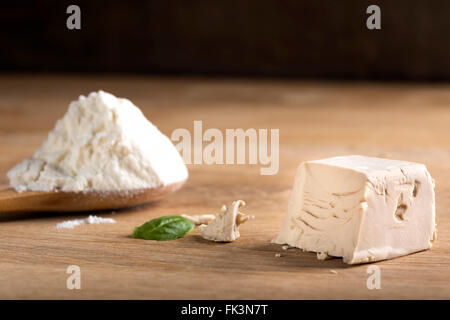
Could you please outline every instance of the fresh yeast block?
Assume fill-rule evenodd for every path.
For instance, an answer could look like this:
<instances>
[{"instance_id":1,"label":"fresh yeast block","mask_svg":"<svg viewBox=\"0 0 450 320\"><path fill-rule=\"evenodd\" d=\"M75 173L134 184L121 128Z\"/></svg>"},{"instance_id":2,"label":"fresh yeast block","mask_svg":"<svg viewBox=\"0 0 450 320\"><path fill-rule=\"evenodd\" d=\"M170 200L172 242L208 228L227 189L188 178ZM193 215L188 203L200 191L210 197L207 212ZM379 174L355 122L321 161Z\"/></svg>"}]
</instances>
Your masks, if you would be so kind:
<instances>
[{"instance_id":1,"label":"fresh yeast block","mask_svg":"<svg viewBox=\"0 0 450 320\"><path fill-rule=\"evenodd\" d=\"M304 162L298 168L293 191L286 216L278 236L273 242L280 244L287 244L308 251L317 252L318 258L323 259L328 256L341 257L345 263L352 264L371 262L398 257L430 248L436 236L434 183L425 165L416 163L353 155L337 157L320 160Z\"/></svg>"}]
</instances>

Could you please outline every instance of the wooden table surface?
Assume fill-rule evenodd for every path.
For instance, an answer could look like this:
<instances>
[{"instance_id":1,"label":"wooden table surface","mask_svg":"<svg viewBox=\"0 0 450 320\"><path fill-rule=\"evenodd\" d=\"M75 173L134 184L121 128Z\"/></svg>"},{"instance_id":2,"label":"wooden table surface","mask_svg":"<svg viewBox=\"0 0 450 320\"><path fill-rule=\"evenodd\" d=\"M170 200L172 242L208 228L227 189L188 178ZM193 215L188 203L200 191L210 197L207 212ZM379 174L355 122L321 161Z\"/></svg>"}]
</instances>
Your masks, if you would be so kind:
<instances>
[{"instance_id":1,"label":"wooden table surface","mask_svg":"<svg viewBox=\"0 0 450 320\"><path fill-rule=\"evenodd\" d=\"M450 298L450 84L420 84L288 81L233 79L164 78L79 75L15 75L5 74L0 76L0 188L7 188L6 171L25 157L30 157L66 110L69 102L82 94L101 89L122 97L128 97L143 110L146 116L169 136L175 128L186 128L193 132L193 120L203 120L203 129L254 128L280 129L280 166L278 174L266 177L259 174L260 165L189 165L190 177L185 187L175 194L154 204L129 210L104 212L98 215L116 218L117 224L86 225L71 229L55 229L57 222L85 216L81 214L40 213L0 214L0 298L12 299L21 298L79 299L84 298L149 299L333 299ZM285 214L297 165L302 161L346 154L363 154L425 163L436 181L438 240L431 250L375 264L381 268L381 290L369 290L366 285L368 265L347 266L339 259L319 261L314 254L295 249L285 250L270 242L278 232ZM220 206L238 198L248 202L242 211L256 216L255 220L241 226L241 239L224 245L203 240L197 230L180 240L159 242L132 239L130 235L134 227L150 219L164 215L216 213ZM81 267L81 290L66 289L67 268L70 264Z\"/></svg>"}]
</instances>

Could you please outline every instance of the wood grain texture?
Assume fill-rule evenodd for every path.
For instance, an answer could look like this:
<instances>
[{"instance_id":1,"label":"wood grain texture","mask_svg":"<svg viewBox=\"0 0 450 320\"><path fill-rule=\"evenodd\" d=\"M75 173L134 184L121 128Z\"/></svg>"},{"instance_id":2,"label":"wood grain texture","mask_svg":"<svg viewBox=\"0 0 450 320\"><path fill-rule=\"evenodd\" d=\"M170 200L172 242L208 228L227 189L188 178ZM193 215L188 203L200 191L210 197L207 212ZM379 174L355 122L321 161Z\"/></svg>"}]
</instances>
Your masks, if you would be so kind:
<instances>
[{"instance_id":1,"label":"wood grain texture","mask_svg":"<svg viewBox=\"0 0 450 320\"><path fill-rule=\"evenodd\" d=\"M127 210L102 212L99 216L116 218L115 225L84 225L74 229L59 230L54 227L60 221L85 216L77 213L17 213L0 215L0 298L12 299L21 298L80 299L85 298L188 299L305 299L335 299L450 298L450 85L437 85L276 81L147 78L142 77L46 76L25 76L3 75L0 79L0 187L7 187L6 171L23 158L31 156L72 100L80 94L101 89L132 99L162 131L169 135L176 128L186 128L193 132L193 120L203 120L203 128L280 128L280 169L276 176L260 176L260 165L189 165L190 177L185 186L173 195L150 205ZM431 250L387 261L377 262L382 271L381 290L367 290L367 265L347 266L339 259L318 261L314 254L295 249L285 250L270 242L280 228L287 206L297 165L302 161L344 154L360 154L421 162L426 164L436 182L438 241ZM150 219L164 215L215 213L221 205L240 198L248 202L241 212L255 215L256 219L242 225L240 239L233 243L223 244L204 241L196 231L177 241L159 242L131 239L131 233L134 227ZM73 264L80 266L82 274L82 290L66 290L66 268Z\"/></svg>"}]
</instances>

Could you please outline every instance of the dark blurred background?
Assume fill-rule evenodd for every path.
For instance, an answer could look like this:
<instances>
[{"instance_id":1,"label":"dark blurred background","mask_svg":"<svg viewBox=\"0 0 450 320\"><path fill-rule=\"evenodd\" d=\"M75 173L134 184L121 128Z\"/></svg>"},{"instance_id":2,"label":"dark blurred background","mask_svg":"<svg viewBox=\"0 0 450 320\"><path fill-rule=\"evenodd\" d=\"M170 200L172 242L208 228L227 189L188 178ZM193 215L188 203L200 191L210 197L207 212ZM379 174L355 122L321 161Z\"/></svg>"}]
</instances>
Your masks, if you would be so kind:
<instances>
[{"instance_id":1,"label":"dark blurred background","mask_svg":"<svg viewBox=\"0 0 450 320\"><path fill-rule=\"evenodd\" d=\"M450 80L450 0L397 0L393 1L365 0L195 0L128 1L110 0L106 1L18 1L2 2L0 13L0 70L28 72L120 72L168 74L271 76L282 77L417 80ZM66 25L66 7L74 3L81 7L81 30L67 30ZM381 7L381 30L367 30L366 25L366 7L374 3Z\"/></svg>"}]
</instances>

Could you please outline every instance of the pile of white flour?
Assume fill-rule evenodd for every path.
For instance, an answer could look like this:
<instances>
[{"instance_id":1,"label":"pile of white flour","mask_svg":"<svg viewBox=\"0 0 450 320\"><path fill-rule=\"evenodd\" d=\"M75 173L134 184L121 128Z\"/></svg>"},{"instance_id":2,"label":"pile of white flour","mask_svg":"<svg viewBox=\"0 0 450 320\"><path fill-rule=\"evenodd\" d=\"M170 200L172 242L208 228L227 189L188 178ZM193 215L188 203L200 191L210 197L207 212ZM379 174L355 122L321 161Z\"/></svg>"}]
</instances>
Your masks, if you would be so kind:
<instances>
[{"instance_id":1,"label":"pile of white flour","mask_svg":"<svg viewBox=\"0 0 450 320\"><path fill-rule=\"evenodd\" d=\"M47 139L31 159L26 159L7 173L11 186L18 192L29 190L34 191L116 191L158 187L186 180L189 175L180 155L170 140L155 127L131 101L119 98L102 91L90 93L87 97L81 95L78 100L71 103L67 112L62 119L58 120L55 127L49 134Z\"/></svg>"},{"instance_id":2,"label":"pile of white flour","mask_svg":"<svg viewBox=\"0 0 450 320\"><path fill-rule=\"evenodd\" d=\"M109 218L104 218L90 215L88 218L82 219L78 219L65 221L57 224L56 227L58 229L71 229L78 226L85 224L95 224L112 223L116 223L115 219Z\"/></svg>"}]
</instances>

